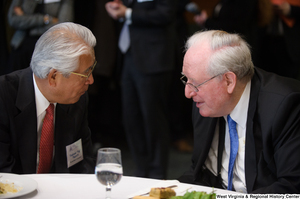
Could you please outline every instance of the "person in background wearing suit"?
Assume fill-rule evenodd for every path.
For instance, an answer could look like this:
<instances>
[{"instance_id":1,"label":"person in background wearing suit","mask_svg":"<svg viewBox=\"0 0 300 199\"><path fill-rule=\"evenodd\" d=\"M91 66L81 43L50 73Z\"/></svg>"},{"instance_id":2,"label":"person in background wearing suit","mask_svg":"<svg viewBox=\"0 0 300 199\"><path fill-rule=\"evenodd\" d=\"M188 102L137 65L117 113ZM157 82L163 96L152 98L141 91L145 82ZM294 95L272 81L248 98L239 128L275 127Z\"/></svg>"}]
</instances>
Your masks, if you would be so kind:
<instances>
[{"instance_id":1,"label":"person in background wearing suit","mask_svg":"<svg viewBox=\"0 0 300 199\"><path fill-rule=\"evenodd\" d=\"M169 148L169 118L167 114L168 104L168 99L172 77L172 72L175 66L176 44L176 35L175 25L177 1L171 0L125 0L122 2L118 0L106 3L106 9L112 18L116 20L125 20L119 39L119 46L124 56L121 81L122 105L123 119L124 127L128 142L136 167L135 176L162 179L166 178Z\"/></svg>"},{"instance_id":2,"label":"person in background wearing suit","mask_svg":"<svg viewBox=\"0 0 300 199\"><path fill-rule=\"evenodd\" d=\"M22 69L29 66L31 57L34 49L35 44L39 37L47 30L58 23L65 22L73 22L74 18L74 10L73 0L12 0L8 13L8 21L10 25L15 31L12 38L10 42L12 49L8 62L8 66L6 67L5 74L9 73L16 70Z\"/></svg>"},{"instance_id":3,"label":"person in background wearing suit","mask_svg":"<svg viewBox=\"0 0 300 199\"><path fill-rule=\"evenodd\" d=\"M94 82L92 72L95 66L94 46L96 45L96 39L90 30L80 25L69 22L65 22L54 26L44 33L37 42L29 67L0 77L0 172L5 172L22 174L31 173L46 173L50 172L61 173L93 173L94 169L94 159L92 152L91 134L88 126L87 115L87 109L88 99L87 92L89 85ZM54 121L48 123L54 130L50 136L44 140L44 125L48 111L48 107L54 107L54 116ZM41 162L45 163L43 157L50 155L50 159L47 163L47 169L40 169ZM46 153L42 147L49 143L49 147Z\"/></svg>"},{"instance_id":4,"label":"person in background wearing suit","mask_svg":"<svg viewBox=\"0 0 300 199\"><path fill-rule=\"evenodd\" d=\"M216 30L195 33L187 42L182 71L184 75L182 79L185 85L185 96L194 100L193 112L194 142L194 149L192 159L192 165L189 170L179 178L180 181L233 190L245 193L300 193L300 161L298 157L300 150L300 81L283 77L262 70L253 66L249 45L238 35Z\"/></svg>"}]
</instances>

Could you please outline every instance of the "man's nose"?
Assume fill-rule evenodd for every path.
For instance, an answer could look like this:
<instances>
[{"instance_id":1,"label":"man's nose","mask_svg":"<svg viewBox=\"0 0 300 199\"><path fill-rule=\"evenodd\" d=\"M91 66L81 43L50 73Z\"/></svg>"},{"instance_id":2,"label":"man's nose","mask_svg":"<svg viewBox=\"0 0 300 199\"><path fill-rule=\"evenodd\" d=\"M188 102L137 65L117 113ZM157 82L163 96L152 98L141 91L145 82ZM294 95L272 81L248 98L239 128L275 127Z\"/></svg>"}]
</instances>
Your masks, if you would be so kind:
<instances>
[{"instance_id":1,"label":"man's nose","mask_svg":"<svg viewBox=\"0 0 300 199\"><path fill-rule=\"evenodd\" d=\"M91 74L88 78L86 82L87 83L90 85L92 85L94 82L93 74Z\"/></svg>"},{"instance_id":2,"label":"man's nose","mask_svg":"<svg viewBox=\"0 0 300 199\"><path fill-rule=\"evenodd\" d=\"M185 94L186 98L190 99L191 98L196 95L196 93L187 83L185 86Z\"/></svg>"}]
</instances>

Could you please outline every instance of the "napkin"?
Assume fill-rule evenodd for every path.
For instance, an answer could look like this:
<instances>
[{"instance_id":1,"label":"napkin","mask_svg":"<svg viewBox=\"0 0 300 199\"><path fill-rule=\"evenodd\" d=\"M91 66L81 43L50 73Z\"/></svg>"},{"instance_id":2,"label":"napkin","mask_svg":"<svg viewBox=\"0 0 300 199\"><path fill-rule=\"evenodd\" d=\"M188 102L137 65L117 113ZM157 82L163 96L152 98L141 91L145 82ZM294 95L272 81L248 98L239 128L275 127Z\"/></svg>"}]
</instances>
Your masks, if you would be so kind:
<instances>
[{"instance_id":1,"label":"napkin","mask_svg":"<svg viewBox=\"0 0 300 199\"><path fill-rule=\"evenodd\" d=\"M154 185L136 192L127 196L127 198L133 198L135 196L142 195L146 194L150 192L151 188L165 188L171 186L176 185L178 186L172 189L176 192L176 195L182 194L184 191L184 193L193 186L188 184L183 184L181 183L177 180L164 180Z\"/></svg>"}]
</instances>

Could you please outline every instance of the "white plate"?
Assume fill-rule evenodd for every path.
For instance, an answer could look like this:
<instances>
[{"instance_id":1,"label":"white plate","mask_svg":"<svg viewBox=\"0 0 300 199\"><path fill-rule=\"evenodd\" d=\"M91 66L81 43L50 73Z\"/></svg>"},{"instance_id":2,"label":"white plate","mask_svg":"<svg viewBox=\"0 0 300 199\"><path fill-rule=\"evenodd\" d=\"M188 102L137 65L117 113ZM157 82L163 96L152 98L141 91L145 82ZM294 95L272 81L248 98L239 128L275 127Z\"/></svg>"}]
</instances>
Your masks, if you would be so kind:
<instances>
[{"instance_id":1,"label":"white plate","mask_svg":"<svg viewBox=\"0 0 300 199\"><path fill-rule=\"evenodd\" d=\"M5 183L13 183L17 186L22 188L23 189L16 193L14 193L0 194L0 198L12 198L25 195L37 189L37 182L34 180L30 178L25 176L7 173L0 173L1 179L0 177L0 182Z\"/></svg>"}]
</instances>

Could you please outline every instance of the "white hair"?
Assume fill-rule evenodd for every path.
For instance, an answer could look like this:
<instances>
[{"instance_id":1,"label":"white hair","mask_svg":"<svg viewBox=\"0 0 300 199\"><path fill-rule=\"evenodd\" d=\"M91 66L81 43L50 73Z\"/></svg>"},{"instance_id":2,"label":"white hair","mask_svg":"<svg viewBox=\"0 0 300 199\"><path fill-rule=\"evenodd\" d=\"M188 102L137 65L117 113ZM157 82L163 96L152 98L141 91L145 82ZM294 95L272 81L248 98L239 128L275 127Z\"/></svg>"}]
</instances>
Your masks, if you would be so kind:
<instances>
[{"instance_id":1,"label":"white hair","mask_svg":"<svg viewBox=\"0 0 300 199\"><path fill-rule=\"evenodd\" d=\"M241 80L249 81L252 77L254 73L254 67L251 56L250 48L246 41L241 38L238 34L230 34L224 31L214 30L209 31L197 32L189 38L185 46L187 51L191 47L196 44L200 44L205 41L209 42L212 53L207 70L208 73L212 76L225 73L230 71L236 74L237 78Z\"/></svg>"},{"instance_id":2,"label":"white hair","mask_svg":"<svg viewBox=\"0 0 300 199\"><path fill-rule=\"evenodd\" d=\"M76 70L79 66L79 57L84 54L93 54L93 49L96 44L96 38L89 29L81 25L70 22L66 22L64 23L60 23L52 27L48 30L40 37L35 46L31 61L30 66L34 74L38 77L42 79L47 77L51 69L55 69L62 73L64 76L68 77L70 74L70 72Z\"/></svg>"}]
</instances>

